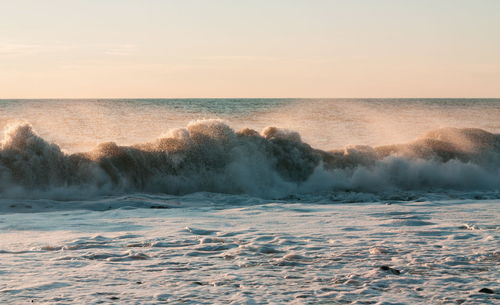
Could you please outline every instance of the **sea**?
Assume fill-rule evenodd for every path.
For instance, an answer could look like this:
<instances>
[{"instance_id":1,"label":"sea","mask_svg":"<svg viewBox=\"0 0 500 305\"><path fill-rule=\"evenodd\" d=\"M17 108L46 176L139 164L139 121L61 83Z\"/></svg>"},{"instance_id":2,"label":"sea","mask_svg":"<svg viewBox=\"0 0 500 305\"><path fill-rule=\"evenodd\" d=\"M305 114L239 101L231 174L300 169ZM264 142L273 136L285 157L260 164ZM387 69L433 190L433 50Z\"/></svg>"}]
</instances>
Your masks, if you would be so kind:
<instances>
[{"instance_id":1,"label":"sea","mask_svg":"<svg viewBox=\"0 0 500 305\"><path fill-rule=\"evenodd\" d=\"M0 100L0 219L0 304L415 304L500 304L500 99L295 99L52 99Z\"/></svg>"}]
</instances>

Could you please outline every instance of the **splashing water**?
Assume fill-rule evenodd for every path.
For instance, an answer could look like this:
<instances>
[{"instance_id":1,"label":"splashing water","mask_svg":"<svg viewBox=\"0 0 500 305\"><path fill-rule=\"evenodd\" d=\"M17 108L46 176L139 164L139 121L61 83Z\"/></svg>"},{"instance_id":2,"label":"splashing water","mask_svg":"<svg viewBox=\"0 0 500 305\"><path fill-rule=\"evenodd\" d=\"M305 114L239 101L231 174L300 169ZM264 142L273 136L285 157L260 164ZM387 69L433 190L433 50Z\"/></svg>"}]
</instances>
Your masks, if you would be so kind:
<instances>
[{"instance_id":1,"label":"splashing water","mask_svg":"<svg viewBox=\"0 0 500 305\"><path fill-rule=\"evenodd\" d=\"M117 141L96 143L88 152L69 152L86 145L72 145L74 128L70 128L70 140L62 141L66 150L36 134L30 124L22 123L7 125L0 149L0 191L4 197L26 198L51 197L64 199L143 192L179 195L200 192L243 194L265 198L285 198L292 195L325 194L331 196L341 192L358 192L380 194L415 191L422 192L475 191L498 192L500 187L500 135L478 128L441 128L429 131L406 143L393 144L378 139L387 134L388 126L402 126L410 113L431 127L445 109L458 117L464 103L472 110L468 110L468 120L479 120L472 115L482 107L481 117L500 114L499 101L371 101L317 100L308 101L280 100L207 101L191 100L186 101L168 100L163 105L161 101L81 101L35 101L5 103L4 108L12 107L28 114L38 108L56 109L58 105L72 106L75 102L78 109L88 109L89 114L73 118L82 120L74 136L80 143L89 143L89 130L103 128L103 135L96 138L106 140L112 136L136 144L122 145ZM260 133L243 125L264 126L272 122L278 125L286 115L310 120L282 124L288 127L297 127L298 132L279 127L263 127ZM205 116L211 113L228 120L215 119L193 120L183 128L173 128L152 132L162 126L178 125L187 117ZM314 144L326 141L333 143L330 147L348 139L355 143L365 139L368 143L364 145L348 145L341 149L317 149ZM97 120L91 121L91 114L103 108L114 109L106 115L105 122ZM34 120L43 130L56 124L46 117L44 121ZM313 140L311 145L302 139L304 132L309 139L312 130L317 131L319 140ZM350 138L342 133L337 140L337 134L328 130L351 129L354 136ZM483 121L472 126L499 128L494 121ZM391 139L405 139L405 133L392 131ZM372 126L379 126L372 131L361 136L356 136L363 128L367 130ZM381 111L381 107L400 111L390 116ZM238 131L233 130L231 121L244 128ZM49 138L57 138L64 134L59 131ZM146 143L137 144L142 133ZM132 118L138 130L130 129ZM432 111L424 115L423 110L430 107ZM160 134L155 140L150 134ZM371 143L381 143L386 145L366 145ZM465 123L457 121L455 125L460 126ZM51 113L42 112L47 116L55 116ZM395 119L400 114L404 119Z\"/></svg>"}]
</instances>

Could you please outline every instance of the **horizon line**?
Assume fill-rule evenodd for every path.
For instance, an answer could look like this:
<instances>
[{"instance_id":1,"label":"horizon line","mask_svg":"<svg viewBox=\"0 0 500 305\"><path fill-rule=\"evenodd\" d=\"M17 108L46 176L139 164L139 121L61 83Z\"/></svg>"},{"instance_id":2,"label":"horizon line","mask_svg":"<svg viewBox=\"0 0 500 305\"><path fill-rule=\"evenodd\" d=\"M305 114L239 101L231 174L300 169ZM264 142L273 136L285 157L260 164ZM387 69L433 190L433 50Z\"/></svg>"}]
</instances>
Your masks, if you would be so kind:
<instances>
[{"instance_id":1,"label":"horizon line","mask_svg":"<svg viewBox=\"0 0 500 305\"><path fill-rule=\"evenodd\" d=\"M11 98L5 98L1 97L0 100L79 100L115 100L119 99L126 100L144 100L167 99L175 100L176 99L180 100L197 99L238 99L242 100L261 99L312 99L381 99L500 99L500 95L499 97L46 97L28 98L30 97L23 98L19 97Z\"/></svg>"}]
</instances>

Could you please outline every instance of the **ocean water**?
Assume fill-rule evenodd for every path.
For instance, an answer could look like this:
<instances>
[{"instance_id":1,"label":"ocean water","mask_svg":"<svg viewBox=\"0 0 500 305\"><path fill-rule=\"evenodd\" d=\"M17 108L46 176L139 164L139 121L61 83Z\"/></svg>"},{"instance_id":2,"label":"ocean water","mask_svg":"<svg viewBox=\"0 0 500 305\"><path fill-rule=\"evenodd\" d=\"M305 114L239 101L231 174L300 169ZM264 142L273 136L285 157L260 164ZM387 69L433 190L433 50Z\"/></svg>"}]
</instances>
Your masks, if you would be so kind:
<instances>
[{"instance_id":1,"label":"ocean water","mask_svg":"<svg viewBox=\"0 0 500 305\"><path fill-rule=\"evenodd\" d=\"M499 300L500 130L500 99L111 99L97 100L0 100L0 187L0 302L7 304L214 304L497 304Z\"/></svg>"}]
</instances>

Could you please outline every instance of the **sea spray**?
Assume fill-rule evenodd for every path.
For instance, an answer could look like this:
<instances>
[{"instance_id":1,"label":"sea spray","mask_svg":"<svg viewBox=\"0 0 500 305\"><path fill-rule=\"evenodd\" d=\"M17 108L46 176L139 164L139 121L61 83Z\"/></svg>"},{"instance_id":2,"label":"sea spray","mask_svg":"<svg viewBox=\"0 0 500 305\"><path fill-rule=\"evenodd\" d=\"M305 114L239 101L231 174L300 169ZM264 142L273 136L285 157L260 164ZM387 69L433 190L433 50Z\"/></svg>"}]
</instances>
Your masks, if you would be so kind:
<instances>
[{"instance_id":1,"label":"sea spray","mask_svg":"<svg viewBox=\"0 0 500 305\"><path fill-rule=\"evenodd\" d=\"M190 123L186 128L171 130L167 135L148 143L126 146L120 146L113 142L102 143L89 152L69 154L63 152L55 143L50 143L35 133L29 124L21 124L7 127L0 148L0 194L4 197L30 198L39 196L50 197L54 194L59 198L64 198L64 192L70 199L75 194L101 195L140 192L179 195L198 192L210 192L232 194L244 194L265 198L275 198L298 194L321 193L333 193L341 191L376 193L398 191L472 190L495 191L500 190L500 136L480 129L467 129L445 128L432 131L410 143L374 147L368 146L352 146L338 150L328 151L316 149L303 142L299 133L275 127L267 127L260 133L248 128L236 131L222 120L199 120Z\"/></svg>"}]
</instances>

